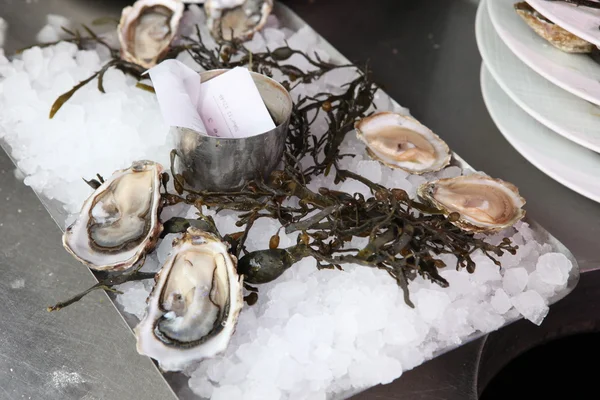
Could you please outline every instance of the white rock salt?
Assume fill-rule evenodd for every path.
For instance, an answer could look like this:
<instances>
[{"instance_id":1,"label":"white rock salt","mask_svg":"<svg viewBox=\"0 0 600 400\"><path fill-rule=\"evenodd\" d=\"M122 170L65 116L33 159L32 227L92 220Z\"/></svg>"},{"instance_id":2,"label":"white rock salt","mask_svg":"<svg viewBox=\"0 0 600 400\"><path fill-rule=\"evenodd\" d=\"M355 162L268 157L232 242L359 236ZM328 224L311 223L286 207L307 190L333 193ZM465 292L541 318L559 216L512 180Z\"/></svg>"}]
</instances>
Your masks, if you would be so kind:
<instances>
[{"instance_id":1,"label":"white rock salt","mask_svg":"<svg viewBox=\"0 0 600 400\"><path fill-rule=\"evenodd\" d=\"M235 386L231 385L225 385L214 389L212 392L211 400L228 400L242 398L242 393L241 389Z\"/></svg>"},{"instance_id":2,"label":"white rock salt","mask_svg":"<svg viewBox=\"0 0 600 400\"><path fill-rule=\"evenodd\" d=\"M529 275L527 288L536 292L543 296L544 298L548 298L554 295L559 287L545 282L541 279L539 272L535 271Z\"/></svg>"},{"instance_id":3,"label":"white rock salt","mask_svg":"<svg viewBox=\"0 0 600 400\"><path fill-rule=\"evenodd\" d=\"M284 32L286 40L287 39L288 39L296 32L286 27L284 27L280 29L282 30L280 31Z\"/></svg>"},{"instance_id":4,"label":"white rock salt","mask_svg":"<svg viewBox=\"0 0 600 400\"><path fill-rule=\"evenodd\" d=\"M571 261L562 253L549 253L540 256L537 262L536 270L540 279L544 282L552 285L556 285L560 286L566 284L567 282L572 265Z\"/></svg>"},{"instance_id":5,"label":"white rock salt","mask_svg":"<svg viewBox=\"0 0 600 400\"><path fill-rule=\"evenodd\" d=\"M100 65L100 59L97 52L92 50L81 50L76 53L76 61L78 66L93 71L99 69Z\"/></svg>"},{"instance_id":6,"label":"white rock salt","mask_svg":"<svg viewBox=\"0 0 600 400\"><path fill-rule=\"evenodd\" d=\"M236 384L243 381L248 374L248 368L247 364L239 363L230 366L230 368L226 371L224 379L228 382L233 383L231 384Z\"/></svg>"},{"instance_id":7,"label":"white rock salt","mask_svg":"<svg viewBox=\"0 0 600 400\"><path fill-rule=\"evenodd\" d=\"M491 298L490 303L497 313L502 314L506 313L512 306L511 301L509 297L506 292L502 289L496 289L494 296Z\"/></svg>"},{"instance_id":8,"label":"white rock salt","mask_svg":"<svg viewBox=\"0 0 600 400\"><path fill-rule=\"evenodd\" d=\"M450 270L455 266L455 262L453 263L447 264L447 268L440 272L440 275L448 281L452 288L451 293L458 295L464 295L472 292L475 286L470 279L469 275L462 271Z\"/></svg>"},{"instance_id":9,"label":"white rock salt","mask_svg":"<svg viewBox=\"0 0 600 400\"><path fill-rule=\"evenodd\" d=\"M431 357L431 354L427 352L422 348L417 348L410 346L405 346L403 347L397 347L390 350L390 354L393 354L395 358L399 360L405 371L413 368L423 363L425 359Z\"/></svg>"},{"instance_id":10,"label":"white rock salt","mask_svg":"<svg viewBox=\"0 0 600 400\"><path fill-rule=\"evenodd\" d=\"M496 312L492 306L486 303L482 303L475 307L469 314L469 319L475 328L476 329L482 332L490 332L495 330L501 327L505 323L505 319Z\"/></svg>"},{"instance_id":11,"label":"white rock salt","mask_svg":"<svg viewBox=\"0 0 600 400\"><path fill-rule=\"evenodd\" d=\"M417 311L423 320L430 323L439 318L440 318L450 303L450 299L446 293L435 290L422 289L413 296Z\"/></svg>"},{"instance_id":12,"label":"white rock salt","mask_svg":"<svg viewBox=\"0 0 600 400\"><path fill-rule=\"evenodd\" d=\"M540 325L547 314L549 309L541 295L533 290L528 290L512 298L512 303L516 310L526 318L537 325Z\"/></svg>"},{"instance_id":13,"label":"white rock salt","mask_svg":"<svg viewBox=\"0 0 600 400\"><path fill-rule=\"evenodd\" d=\"M514 226L521 234L524 240L527 242L534 240L534 234L529 225L529 224L523 221L519 221Z\"/></svg>"},{"instance_id":14,"label":"white rock salt","mask_svg":"<svg viewBox=\"0 0 600 400\"><path fill-rule=\"evenodd\" d=\"M120 303L123 308L127 313L135 315L140 320L143 316L145 311L146 301L150 291L141 281L136 281L132 282L127 282L117 286L114 288L124 293L121 295L117 296L117 302Z\"/></svg>"},{"instance_id":15,"label":"white rock salt","mask_svg":"<svg viewBox=\"0 0 600 400\"><path fill-rule=\"evenodd\" d=\"M365 160L357 163L355 172L368 179L374 182L380 182L382 174L382 170L381 165L379 162L372 160Z\"/></svg>"},{"instance_id":16,"label":"white rock salt","mask_svg":"<svg viewBox=\"0 0 600 400\"><path fill-rule=\"evenodd\" d=\"M156 254L151 254L146 257L144 264L140 270L140 271L145 272L158 272L162 266L158 261ZM154 283L150 280L148 280L144 282L146 285L150 285Z\"/></svg>"},{"instance_id":17,"label":"white rock salt","mask_svg":"<svg viewBox=\"0 0 600 400\"><path fill-rule=\"evenodd\" d=\"M358 77L357 69L351 68L342 68L344 69L335 70L330 72L325 75L324 80L327 87L327 90L333 93L342 93L347 89L343 86L347 83L350 82Z\"/></svg>"},{"instance_id":18,"label":"white rock salt","mask_svg":"<svg viewBox=\"0 0 600 400\"><path fill-rule=\"evenodd\" d=\"M417 188L424 183L428 182L427 181L423 176L419 175L409 175L408 178L407 178L410 183Z\"/></svg>"},{"instance_id":19,"label":"white rock salt","mask_svg":"<svg viewBox=\"0 0 600 400\"><path fill-rule=\"evenodd\" d=\"M472 275L472 279L478 284L482 284L487 282L501 280L502 278L499 267L492 262L488 257L483 255L478 251L471 257L476 264L475 270Z\"/></svg>"},{"instance_id":20,"label":"white rock salt","mask_svg":"<svg viewBox=\"0 0 600 400\"><path fill-rule=\"evenodd\" d=\"M452 178L457 177L462 175L462 169L456 166L449 166L444 169L438 173L438 177L439 179Z\"/></svg>"},{"instance_id":21,"label":"white rock salt","mask_svg":"<svg viewBox=\"0 0 600 400\"><path fill-rule=\"evenodd\" d=\"M156 249L156 254L158 261L161 265L165 263L172 249L172 243L174 239L180 236L179 234L168 234L160 241Z\"/></svg>"},{"instance_id":22,"label":"white rock salt","mask_svg":"<svg viewBox=\"0 0 600 400\"><path fill-rule=\"evenodd\" d=\"M505 271L502 282L504 290L507 294L511 296L515 296L523 291L527 285L528 279L528 273L526 269L521 267L516 268L512 268Z\"/></svg>"},{"instance_id":23,"label":"white rock salt","mask_svg":"<svg viewBox=\"0 0 600 400\"><path fill-rule=\"evenodd\" d=\"M357 347L360 348L362 352L369 356L374 356L380 353L385 343L384 344L383 336L380 330L376 331L372 331L358 336L357 341Z\"/></svg>"},{"instance_id":24,"label":"white rock salt","mask_svg":"<svg viewBox=\"0 0 600 400\"><path fill-rule=\"evenodd\" d=\"M457 258L454 254L445 253L441 253L438 257L440 260L444 262L447 268L442 271L444 272L457 269L456 268L458 259Z\"/></svg>"},{"instance_id":25,"label":"white rock salt","mask_svg":"<svg viewBox=\"0 0 600 400\"><path fill-rule=\"evenodd\" d=\"M207 377L196 372L190 378L188 385L193 388L194 392L199 396L206 399L210 399L215 389L215 387L213 383L209 381Z\"/></svg>"},{"instance_id":26,"label":"white rock salt","mask_svg":"<svg viewBox=\"0 0 600 400\"><path fill-rule=\"evenodd\" d=\"M446 309L439 320L434 325L437 331L437 340L441 342L456 345L460 344L463 337L473 332L474 328L469 320L469 312L466 308L450 306Z\"/></svg>"},{"instance_id":27,"label":"white rock salt","mask_svg":"<svg viewBox=\"0 0 600 400\"><path fill-rule=\"evenodd\" d=\"M42 71L44 67L44 57L41 48L37 46L26 50L22 54L22 58L24 62L24 67L26 71L29 75L31 80L35 80L39 76Z\"/></svg>"},{"instance_id":28,"label":"white rock salt","mask_svg":"<svg viewBox=\"0 0 600 400\"><path fill-rule=\"evenodd\" d=\"M13 170L13 174L15 178L16 179L22 181L24 180L25 176L25 174L18 168L14 168Z\"/></svg>"},{"instance_id":29,"label":"white rock salt","mask_svg":"<svg viewBox=\"0 0 600 400\"><path fill-rule=\"evenodd\" d=\"M294 49L299 49L303 51L307 51L308 49L312 49L316 47L315 45L319 42L319 38L315 31L309 26L305 25L294 33L288 40L289 46Z\"/></svg>"},{"instance_id":30,"label":"white rock salt","mask_svg":"<svg viewBox=\"0 0 600 400\"><path fill-rule=\"evenodd\" d=\"M260 382L254 382L246 388L243 392L243 399L254 400L281 400L281 391L271 382L262 381Z\"/></svg>"},{"instance_id":31,"label":"white rock salt","mask_svg":"<svg viewBox=\"0 0 600 400\"><path fill-rule=\"evenodd\" d=\"M502 264L502 267L506 269L511 268L517 266L524 266L525 262L521 261L524 255L524 252L528 252L530 248L528 244L522 244L519 251L518 251L513 255L508 252L504 252L504 253L499 259ZM501 238L507 235L499 235L498 240L490 241L490 243L498 245L501 241Z\"/></svg>"},{"instance_id":32,"label":"white rock salt","mask_svg":"<svg viewBox=\"0 0 600 400\"><path fill-rule=\"evenodd\" d=\"M244 43L244 47L253 53L256 53L264 51L267 46L267 44L263 36L264 32L262 34L260 33L256 33L251 40Z\"/></svg>"},{"instance_id":33,"label":"white rock salt","mask_svg":"<svg viewBox=\"0 0 600 400\"><path fill-rule=\"evenodd\" d=\"M217 359L214 360L219 362L212 362L210 366L207 371L208 378L213 381L218 382L223 378L226 373L233 365L232 361L226 358Z\"/></svg>"},{"instance_id":34,"label":"white rock salt","mask_svg":"<svg viewBox=\"0 0 600 400\"><path fill-rule=\"evenodd\" d=\"M266 28L261 32L264 36L263 47L260 48L262 51L265 47L271 49L269 50L274 50L285 45L285 33L280 30L272 28Z\"/></svg>"},{"instance_id":35,"label":"white rock salt","mask_svg":"<svg viewBox=\"0 0 600 400\"><path fill-rule=\"evenodd\" d=\"M45 25L38 33L36 37L37 42L42 43L50 43L55 42L61 39L61 36L57 30L53 26L49 25Z\"/></svg>"}]
</instances>

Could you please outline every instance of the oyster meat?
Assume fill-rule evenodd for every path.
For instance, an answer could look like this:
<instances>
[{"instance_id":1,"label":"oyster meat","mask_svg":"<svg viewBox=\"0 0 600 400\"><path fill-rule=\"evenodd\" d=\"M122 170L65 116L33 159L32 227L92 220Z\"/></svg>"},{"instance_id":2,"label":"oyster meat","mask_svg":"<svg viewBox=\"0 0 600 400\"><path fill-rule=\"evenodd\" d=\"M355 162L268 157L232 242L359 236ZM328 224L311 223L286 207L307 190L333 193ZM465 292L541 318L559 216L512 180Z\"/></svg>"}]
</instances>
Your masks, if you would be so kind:
<instances>
[{"instance_id":1,"label":"oyster meat","mask_svg":"<svg viewBox=\"0 0 600 400\"><path fill-rule=\"evenodd\" d=\"M161 206L160 181L162 166L151 161L136 161L130 168L116 172L92 193L84 203L76 221L66 229L63 238L63 245L73 256L90 268L96 270L124 270L144 260L147 252L154 249L162 229L159 214Z\"/></svg>"},{"instance_id":2,"label":"oyster meat","mask_svg":"<svg viewBox=\"0 0 600 400\"><path fill-rule=\"evenodd\" d=\"M234 331L243 302L242 293L242 278L236 272L236 258L228 253L228 247L212 234L190 227L182 237L174 240L172 252L157 276L155 285L149 297L145 316L135 329L138 352L156 359L164 371L180 371L191 362L212 357L225 350Z\"/></svg>"},{"instance_id":3,"label":"oyster meat","mask_svg":"<svg viewBox=\"0 0 600 400\"><path fill-rule=\"evenodd\" d=\"M568 53L591 53L594 47L593 44L571 33L550 21L532 7L526 2L519 2L514 5L515 10L528 25L540 36L545 39L558 49Z\"/></svg>"},{"instance_id":4,"label":"oyster meat","mask_svg":"<svg viewBox=\"0 0 600 400\"><path fill-rule=\"evenodd\" d=\"M181 0L138 0L134 4L123 9L118 29L118 35L121 46L121 57L125 60L139 65L145 68L150 68L157 64L161 57L165 55L178 30L180 21L183 15L184 5Z\"/></svg>"},{"instance_id":5,"label":"oyster meat","mask_svg":"<svg viewBox=\"0 0 600 400\"><path fill-rule=\"evenodd\" d=\"M273 0L206 0L204 7L207 15L207 25L213 37L218 40L222 39L226 40L239 39L244 41L251 39L255 32L259 31L264 26L273 7Z\"/></svg>"},{"instance_id":6,"label":"oyster meat","mask_svg":"<svg viewBox=\"0 0 600 400\"><path fill-rule=\"evenodd\" d=\"M366 144L368 153L375 159L393 168L399 168L415 174L437 171L448 165L451 157L449 147L442 139L414 118L390 112L380 112L358 121L355 125L358 138Z\"/></svg>"},{"instance_id":7,"label":"oyster meat","mask_svg":"<svg viewBox=\"0 0 600 400\"><path fill-rule=\"evenodd\" d=\"M525 212L522 208L525 202L514 185L504 181L477 174L453 178L441 179L423 184L418 189L419 196L428 201L447 215L454 213L460 214L459 218L452 223L464 230L476 232L491 232L498 231L511 226L525 216Z\"/></svg>"}]
</instances>

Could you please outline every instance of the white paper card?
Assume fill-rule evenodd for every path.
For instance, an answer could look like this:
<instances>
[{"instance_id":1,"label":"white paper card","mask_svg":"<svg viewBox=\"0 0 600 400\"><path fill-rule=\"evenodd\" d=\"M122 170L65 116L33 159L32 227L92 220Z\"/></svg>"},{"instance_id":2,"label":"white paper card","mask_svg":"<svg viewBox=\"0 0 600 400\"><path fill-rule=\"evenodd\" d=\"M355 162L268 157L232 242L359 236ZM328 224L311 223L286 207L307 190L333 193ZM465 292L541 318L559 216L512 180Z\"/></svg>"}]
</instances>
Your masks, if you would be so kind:
<instances>
[{"instance_id":1,"label":"white paper card","mask_svg":"<svg viewBox=\"0 0 600 400\"><path fill-rule=\"evenodd\" d=\"M230 138L237 138L253 136L275 129L275 125L248 70L242 67L237 67L201 84L198 100L198 113L202 119L209 135Z\"/></svg>"},{"instance_id":2,"label":"white paper card","mask_svg":"<svg viewBox=\"0 0 600 400\"><path fill-rule=\"evenodd\" d=\"M158 100L162 115L166 123L171 126L184 127L206 134L207 130L201 117L198 112L198 102L201 86L201 82L199 74L179 61L173 60L166 60L147 71L151 78Z\"/></svg>"}]
</instances>

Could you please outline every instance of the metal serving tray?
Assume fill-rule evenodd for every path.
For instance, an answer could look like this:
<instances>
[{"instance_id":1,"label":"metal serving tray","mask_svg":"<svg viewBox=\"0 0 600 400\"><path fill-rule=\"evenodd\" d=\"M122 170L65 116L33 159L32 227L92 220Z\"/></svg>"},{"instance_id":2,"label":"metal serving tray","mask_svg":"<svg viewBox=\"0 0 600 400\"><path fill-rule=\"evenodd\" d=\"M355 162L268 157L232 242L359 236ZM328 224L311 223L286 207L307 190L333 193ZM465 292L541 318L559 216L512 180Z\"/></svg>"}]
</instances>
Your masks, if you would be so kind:
<instances>
[{"instance_id":1,"label":"metal serving tray","mask_svg":"<svg viewBox=\"0 0 600 400\"><path fill-rule=\"evenodd\" d=\"M573 264L567 285L562 291L555 294L550 300L551 305L568 295L575 287L579 280L579 267L572 253L545 229L530 218L524 219L530 226L537 240L550 245L553 251L563 253ZM274 12L280 22L281 26L296 30L308 26L305 22L287 6L277 3ZM200 399L187 388L187 377L180 373L168 373L163 375L173 390L183 400ZM36 193L39 199L61 230L64 230L65 224L68 214L63 208L60 202L49 199L40 193ZM319 44L320 49L328 53L332 62L343 64L351 62L315 32L320 38ZM137 323L137 319L131 315L123 311L122 307L115 301L114 296L109 295L113 304L129 327L133 328ZM465 169L472 169L469 164L458 155L453 152L453 164ZM360 391L352 391L334 395L333 399L342 399L350 397ZM486 335L480 332L467 337L461 346ZM5 141L0 140L0 145L16 165L16 161L12 158L9 146ZM456 345L443 348L434 354L434 358L460 346ZM505 326L510 324L522 318L508 320ZM392 103L397 104L393 99Z\"/></svg>"}]
</instances>

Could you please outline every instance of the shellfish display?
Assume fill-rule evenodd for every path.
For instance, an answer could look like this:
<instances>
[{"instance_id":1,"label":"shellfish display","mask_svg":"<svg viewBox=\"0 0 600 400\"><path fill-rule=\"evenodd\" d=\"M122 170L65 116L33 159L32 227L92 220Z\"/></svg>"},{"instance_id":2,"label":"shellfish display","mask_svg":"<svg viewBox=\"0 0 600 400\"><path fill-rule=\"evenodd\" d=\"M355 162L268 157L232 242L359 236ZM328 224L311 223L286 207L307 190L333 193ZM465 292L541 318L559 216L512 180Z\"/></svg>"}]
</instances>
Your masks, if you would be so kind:
<instances>
[{"instance_id":1,"label":"shellfish display","mask_svg":"<svg viewBox=\"0 0 600 400\"><path fill-rule=\"evenodd\" d=\"M450 151L445 142L416 119L389 111L371 115L374 110L403 110L366 74L335 55L316 33L314 42L306 40L309 27L290 26L282 13L281 22L271 17L268 31L256 35L253 51L237 41L216 43L200 24L197 33L179 37L167 56L183 51L178 59L201 70L246 67L288 82L288 91L299 92L286 133L285 152L273 173L224 190L194 189L176 167L185 144L178 144L151 86L132 78L143 68L127 69L114 48L107 66L121 72L101 75L110 90L103 94L92 85L80 92L52 124L40 125L46 115L17 101L13 112L31 127L0 119L0 128L26 157L21 165L32 171L35 158L26 152L50 147L64 139L69 151L57 146L56 153L66 160L59 163L43 154L51 169L30 179L33 184L44 180L57 187L48 189L70 202L66 209L78 211L90 190L78 177L91 171L114 171L111 167L142 156L162 163L168 171L153 162L137 162L102 182L89 182L97 188L85 203L78 219L65 235L65 245L78 259L97 271L93 286L75 291L46 309L55 312L77 303L85 311L98 296L79 302L89 293L101 294L107 306L106 292L135 334L138 353L153 359L162 371L185 371L164 376L175 391L188 397L231 399L328 398L398 378L406 369L523 316L540 324L551 296L534 292L534 286L504 293L504 271L519 271L540 282L536 257L551 250L525 222L494 236L474 235L472 231L495 230L523 216L521 208L507 211L500 206L520 200L495 180L478 193L476 184L455 187L435 180L469 173L468 165ZM258 153L252 138L230 141L212 137L215 146L240 144L223 157L224 168L201 161L193 169L203 174L229 174L229 166ZM558 283L538 286L549 293L563 293L569 269L557 262L551 275ZM189 6L181 31L193 31L192 22L204 21L200 7ZM47 88L30 78L26 87L42 99L48 99ZM74 78L90 73L88 63L80 63L74 54ZM9 107L17 82L0 85ZM430 202L417 199L417 187L430 180L433 188L419 192ZM541 306L517 309L532 294ZM48 81L62 83L61 73L49 72ZM44 62L50 62L56 54L41 50ZM14 69L29 74L17 58ZM242 6L250 1L222 0ZM39 135L40 126L55 135ZM507 309L495 309L498 298ZM518 264L527 255L527 265Z\"/></svg>"},{"instance_id":2,"label":"shellfish display","mask_svg":"<svg viewBox=\"0 0 600 400\"><path fill-rule=\"evenodd\" d=\"M163 169L161 165L150 161L135 161L130 168L118 171L100 185L84 203L76 221L66 229L63 238L63 245L74 257L90 268L96 270L125 270L144 260L146 253L154 249L163 228L158 216L161 208L160 177Z\"/></svg>"},{"instance_id":3,"label":"shellfish display","mask_svg":"<svg viewBox=\"0 0 600 400\"><path fill-rule=\"evenodd\" d=\"M501 230L512 225L524 217L525 212L522 208L525 202L514 185L504 181L477 174L433 181L421 185L418 190L419 196L428 201L447 215L457 212L461 216L452 222L463 230L481 232L492 232Z\"/></svg>"},{"instance_id":4,"label":"shellfish display","mask_svg":"<svg viewBox=\"0 0 600 400\"><path fill-rule=\"evenodd\" d=\"M236 271L237 259L228 253L228 247L215 236L190 226L181 238L174 240L172 253L156 277L156 283L149 297L145 315L135 330L138 352L156 359L164 371L181 370L191 362L215 356L225 350L234 331L243 302L242 295L242 279Z\"/></svg>"},{"instance_id":5,"label":"shellfish display","mask_svg":"<svg viewBox=\"0 0 600 400\"><path fill-rule=\"evenodd\" d=\"M369 155L392 168L399 168L415 174L421 174L427 172L437 171L448 165L451 157L448 145L438 136L414 118L391 112L380 112L358 121L355 125L358 138L366 144Z\"/></svg>"},{"instance_id":6,"label":"shellfish display","mask_svg":"<svg viewBox=\"0 0 600 400\"><path fill-rule=\"evenodd\" d=\"M554 46L562 51L569 53L591 53L595 45L571 33L550 21L532 7L526 2L519 2L514 5L515 10L528 25L540 36L545 39Z\"/></svg>"},{"instance_id":7,"label":"shellfish display","mask_svg":"<svg viewBox=\"0 0 600 400\"><path fill-rule=\"evenodd\" d=\"M217 39L231 40L233 39L248 40L265 25L267 18L271 12L273 7L273 0L206 0L204 7L207 17L207 25L213 37Z\"/></svg>"},{"instance_id":8,"label":"shellfish display","mask_svg":"<svg viewBox=\"0 0 600 400\"><path fill-rule=\"evenodd\" d=\"M179 0L138 0L133 5L123 9L118 29L118 35L121 46L121 57L125 60L139 65L145 68L152 68L167 51L177 32L184 8L183 2Z\"/></svg>"}]
</instances>

